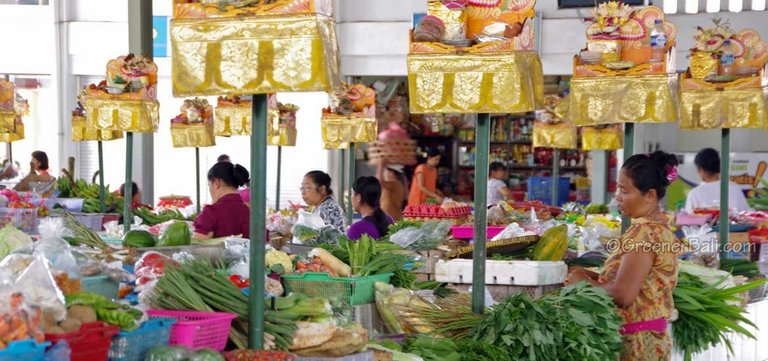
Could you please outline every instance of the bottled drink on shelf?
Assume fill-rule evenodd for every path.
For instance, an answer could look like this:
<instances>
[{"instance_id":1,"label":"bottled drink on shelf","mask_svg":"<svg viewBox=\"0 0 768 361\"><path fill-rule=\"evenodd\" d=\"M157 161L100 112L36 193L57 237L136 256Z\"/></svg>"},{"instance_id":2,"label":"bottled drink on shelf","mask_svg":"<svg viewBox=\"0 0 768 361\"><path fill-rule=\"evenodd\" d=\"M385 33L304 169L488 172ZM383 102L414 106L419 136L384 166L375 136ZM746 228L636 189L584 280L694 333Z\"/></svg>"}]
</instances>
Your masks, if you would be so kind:
<instances>
[{"instance_id":1,"label":"bottled drink on shelf","mask_svg":"<svg viewBox=\"0 0 768 361\"><path fill-rule=\"evenodd\" d=\"M650 59L651 62L662 62L664 58L666 52L666 48L667 38L664 32L663 24L661 19L656 19L654 23L654 27L651 29L650 34L651 58Z\"/></svg>"},{"instance_id":2,"label":"bottled drink on shelf","mask_svg":"<svg viewBox=\"0 0 768 361\"><path fill-rule=\"evenodd\" d=\"M720 59L719 74L722 75L733 75L734 60L734 55L733 48L731 44L730 40L725 40L721 48L722 52Z\"/></svg>"}]
</instances>

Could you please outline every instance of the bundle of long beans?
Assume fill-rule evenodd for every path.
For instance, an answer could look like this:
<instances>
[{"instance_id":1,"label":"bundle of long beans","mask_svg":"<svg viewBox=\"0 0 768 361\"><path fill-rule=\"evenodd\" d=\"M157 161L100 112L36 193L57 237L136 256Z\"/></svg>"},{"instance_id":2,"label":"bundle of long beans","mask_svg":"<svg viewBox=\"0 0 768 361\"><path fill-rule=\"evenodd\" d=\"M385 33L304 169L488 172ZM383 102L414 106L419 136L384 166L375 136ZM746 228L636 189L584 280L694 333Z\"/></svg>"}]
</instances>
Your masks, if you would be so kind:
<instances>
[{"instance_id":1,"label":"bundle of long beans","mask_svg":"<svg viewBox=\"0 0 768 361\"><path fill-rule=\"evenodd\" d=\"M217 271L210 262L198 260L178 266L168 265L163 276L158 282L150 298L151 306L160 309L228 312L238 315L230 332L230 339L239 349L247 348L248 332L248 298L222 274ZM280 312L272 311L265 311L265 345L285 350L292 344L293 333L296 329L294 322L281 316Z\"/></svg>"}]
</instances>

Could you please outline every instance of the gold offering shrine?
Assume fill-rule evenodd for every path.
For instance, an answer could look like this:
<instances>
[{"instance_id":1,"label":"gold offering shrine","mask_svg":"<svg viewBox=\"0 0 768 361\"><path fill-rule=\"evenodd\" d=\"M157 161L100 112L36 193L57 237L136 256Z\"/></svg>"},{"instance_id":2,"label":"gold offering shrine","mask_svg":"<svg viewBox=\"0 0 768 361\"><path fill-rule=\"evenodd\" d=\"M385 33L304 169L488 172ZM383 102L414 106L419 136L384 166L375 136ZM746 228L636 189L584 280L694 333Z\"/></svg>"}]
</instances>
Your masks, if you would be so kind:
<instances>
[{"instance_id":1,"label":"gold offering shrine","mask_svg":"<svg viewBox=\"0 0 768 361\"><path fill-rule=\"evenodd\" d=\"M650 123L671 122L677 120L677 101L676 96L677 80L675 70L675 26L664 19L663 11L656 6L648 6L636 11L626 5L610 2L602 4L596 9L594 22L587 31L587 48L574 58L574 68L568 104L568 119L578 126L620 123ZM663 54L658 61L651 62L653 50L646 42L657 18L662 20L662 27L667 39Z\"/></svg>"},{"instance_id":2,"label":"gold offering shrine","mask_svg":"<svg viewBox=\"0 0 768 361\"><path fill-rule=\"evenodd\" d=\"M324 145L324 149L346 149L350 143L369 143L376 140L378 131L378 124L376 116L375 90L361 84L342 84L342 88L332 93L330 97L331 106L323 110L321 120L321 131Z\"/></svg>"},{"instance_id":3,"label":"gold offering shrine","mask_svg":"<svg viewBox=\"0 0 768 361\"><path fill-rule=\"evenodd\" d=\"M681 76L681 112L680 129L697 130L719 128L763 128L768 130L768 108L766 102L768 96L768 43L764 42L756 31L749 29L734 33L727 26L715 21L715 28L699 29L696 39L699 44L696 49L692 50L690 69ZM734 57L733 75L717 75L719 62L713 55L721 52L723 39L730 39ZM722 35L715 41L706 41L716 34Z\"/></svg>"},{"instance_id":4,"label":"gold offering shrine","mask_svg":"<svg viewBox=\"0 0 768 361\"><path fill-rule=\"evenodd\" d=\"M244 5L180 1L176 0L174 4L174 16L171 22L170 36L172 41L172 79L174 96L205 96L225 94L259 94L286 91L331 91L339 78L338 48L331 0L279 0L264 4Z\"/></svg>"},{"instance_id":5,"label":"gold offering shrine","mask_svg":"<svg viewBox=\"0 0 768 361\"><path fill-rule=\"evenodd\" d=\"M438 1L428 1L428 17L440 18L434 22L444 25L445 31L441 39L436 39L417 27L411 34L410 48L407 60L411 113L523 113L535 110L543 103L543 73L541 61L534 48L533 8L536 0L515 1L503 0L494 6L484 7L468 4L463 8L451 8ZM472 40L479 40L477 44L472 45Z\"/></svg>"}]
</instances>

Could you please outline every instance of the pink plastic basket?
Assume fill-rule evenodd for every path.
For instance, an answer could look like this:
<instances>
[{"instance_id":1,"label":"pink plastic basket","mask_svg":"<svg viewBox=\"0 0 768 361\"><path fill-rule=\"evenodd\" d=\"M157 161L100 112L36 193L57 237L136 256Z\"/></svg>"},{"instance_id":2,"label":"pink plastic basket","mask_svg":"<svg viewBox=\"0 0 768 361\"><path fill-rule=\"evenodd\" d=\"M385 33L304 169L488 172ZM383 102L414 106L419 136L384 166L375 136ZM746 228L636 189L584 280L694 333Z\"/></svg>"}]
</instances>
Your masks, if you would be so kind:
<instances>
[{"instance_id":1,"label":"pink plastic basket","mask_svg":"<svg viewBox=\"0 0 768 361\"><path fill-rule=\"evenodd\" d=\"M182 311L153 310L148 310L147 315L152 318L160 318L160 317L177 319L175 323L171 326L169 345L182 345L193 349L210 348L220 352L225 349L232 321L237 317L236 314L224 313Z\"/></svg>"},{"instance_id":2,"label":"pink plastic basket","mask_svg":"<svg viewBox=\"0 0 768 361\"><path fill-rule=\"evenodd\" d=\"M457 239L474 239L474 226L456 226L451 228L452 232L452 236ZM489 226L487 229L487 237L489 240L491 239L503 231L505 227Z\"/></svg>"}]
</instances>

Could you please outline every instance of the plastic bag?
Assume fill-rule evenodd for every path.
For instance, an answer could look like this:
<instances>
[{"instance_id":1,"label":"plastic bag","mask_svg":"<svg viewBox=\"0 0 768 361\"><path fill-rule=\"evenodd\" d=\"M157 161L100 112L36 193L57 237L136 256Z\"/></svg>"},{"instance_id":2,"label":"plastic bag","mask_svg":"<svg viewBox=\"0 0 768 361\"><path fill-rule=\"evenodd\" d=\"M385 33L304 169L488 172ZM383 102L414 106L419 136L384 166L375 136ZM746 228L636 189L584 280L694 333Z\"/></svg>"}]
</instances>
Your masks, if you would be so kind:
<instances>
[{"instance_id":1,"label":"plastic bag","mask_svg":"<svg viewBox=\"0 0 768 361\"><path fill-rule=\"evenodd\" d=\"M303 210L299 210L296 222L291 229L291 233L293 234L293 243L303 243L310 240L315 239L320 236L320 230L326 226L325 222L320 215L307 212Z\"/></svg>"},{"instance_id":2,"label":"plastic bag","mask_svg":"<svg viewBox=\"0 0 768 361\"><path fill-rule=\"evenodd\" d=\"M140 291L147 286L153 285L157 280L164 275L165 267L167 263L178 265L178 262L169 257L154 251L148 251L135 263L134 274L136 277L136 287L137 291Z\"/></svg>"},{"instance_id":3,"label":"plastic bag","mask_svg":"<svg viewBox=\"0 0 768 361\"><path fill-rule=\"evenodd\" d=\"M442 243L450 231L452 223L448 221L430 221L425 223L420 227L408 227L401 230L390 236L390 241L404 248L415 251L430 250L434 249Z\"/></svg>"},{"instance_id":4,"label":"plastic bag","mask_svg":"<svg viewBox=\"0 0 768 361\"><path fill-rule=\"evenodd\" d=\"M72 248L64 238L72 235L71 231L65 227L63 218L47 218L42 220L39 227L41 238L34 246L34 255L38 256L42 256L49 261L52 267L60 271L67 272L71 278L79 278L79 271L78 262Z\"/></svg>"},{"instance_id":5,"label":"plastic bag","mask_svg":"<svg viewBox=\"0 0 768 361\"><path fill-rule=\"evenodd\" d=\"M531 232L527 231L521 227L518 223L512 222L507 227L494 237L493 236L492 241L495 241L509 239L527 235L535 235Z\"/></svg>"},{"instance_id":6,"label":"plastic bag","mask_svg":"<svg viewBox=\"0 0 768 361\"><path fill-rule=\"evenodd\" d=\"M55 345L46 352L45 357L45 361L69 361L71 358L71 348L66 340L61 340Z\"/></svg>"},{"instance_id":7,"label":"plastic bag","mask_svg":"<svg viewBox=\"0 0 768 361\"><path fill-rule=\"evenodd\" d=\"M719 257L719 238L717 233L712 231L711 225L703 225L701 226L686 226L682 227L684 236L688 243L691 251L688 260L692 263L707 267L719 269L720 262Z\"/></svg>"},{"instance_id":8,"label":"plastic bag","mask_svg":"<svg viewBox=\"0 0 768 361\"><path fill-rule=\"evenodd\" d=\"M44 312L52 314L56 320L60 320L66 317L66 308L64 296L58 287L46 260L41 256L30 257L18 255L25 262L31 260L23 271L15 274L12 283L12 287L2 287L8 291L21 290L24 292L24 298L26 303L32 306L40 307ZM13 257L7 257L0 266L4 268L11 265L5 261L14 262Z\"/></svg>"}]
</instances>

